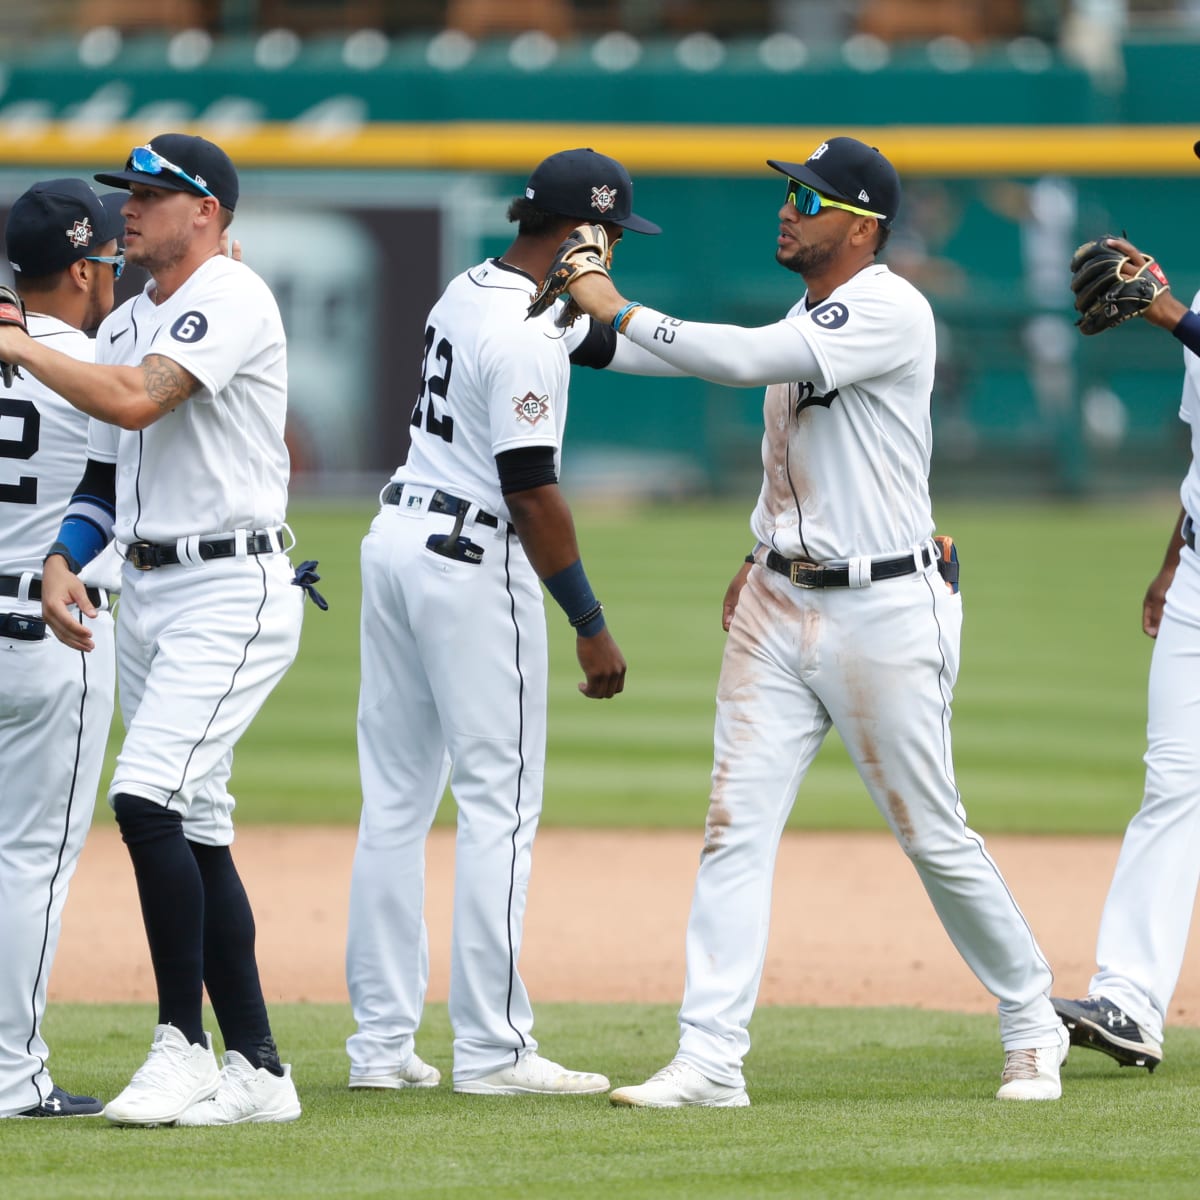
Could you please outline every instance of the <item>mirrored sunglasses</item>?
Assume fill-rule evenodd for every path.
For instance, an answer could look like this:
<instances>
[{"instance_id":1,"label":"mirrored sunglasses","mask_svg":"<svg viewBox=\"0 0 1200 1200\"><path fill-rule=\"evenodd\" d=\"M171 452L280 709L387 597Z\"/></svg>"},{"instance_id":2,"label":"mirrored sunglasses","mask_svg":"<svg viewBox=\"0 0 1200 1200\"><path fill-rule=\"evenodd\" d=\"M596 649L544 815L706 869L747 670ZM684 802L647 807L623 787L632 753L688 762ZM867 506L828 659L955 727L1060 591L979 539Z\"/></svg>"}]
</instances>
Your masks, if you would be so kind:
<instances>
[{"instance_id":1,"label":"mirrored sunglasses","mask_svg":"<svg viewBox=\"0 0 1200 1200\"><path fill-rule=\"evenodd\" d=\"M816 216L822 208L837 208L857 215L874 217L880 220L886 220L886 215L829 198L821 194L814 189L789 177L786 194L787 202L793 205L803 215Z\"/></svg>"},{"instance_id":2,"label":"mirrored sunglasses","mask_svg":"<svg viewBox=\"0 0 1200 1200\"><path fill-rule=\"evenodd\" d=\"M212 192L198 180L148 146L133 148L125 168L141 173L155 175L169 173L181 179L204 196L213 196Z\"/></svg>"},{"instance_id":3,"label":"mirrored sunglasses","mask_svg":"<svg viewBox=\"0 0 1200 1200\"><path fill-rule=\"evenodd\" d=\"M115 279L120 279L125 268L125 258L123 254L118 255L100 256L84 256L85 260L101 263L106 263L112 266Z\"/></svg>"}]
</instances>

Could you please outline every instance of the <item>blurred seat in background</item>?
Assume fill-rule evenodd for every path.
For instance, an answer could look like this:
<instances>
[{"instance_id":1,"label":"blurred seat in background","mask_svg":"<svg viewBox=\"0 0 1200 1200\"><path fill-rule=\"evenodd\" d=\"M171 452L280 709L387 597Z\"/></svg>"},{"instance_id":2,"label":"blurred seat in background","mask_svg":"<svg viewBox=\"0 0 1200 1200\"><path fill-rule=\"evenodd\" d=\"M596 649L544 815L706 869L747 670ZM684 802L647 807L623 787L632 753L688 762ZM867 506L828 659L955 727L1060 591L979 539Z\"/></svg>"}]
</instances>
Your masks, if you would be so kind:
<instances>
[{"instance_id":1,"label":"blurred seat in background","mask_svg":"<svg viewBox=\"0 0 1200 1200\"><path fill-rule=\"evenodd\" d=\"M989 39L1017 36L1026 30L1026 5L1024 0L865 0L859 10L856 27L859 32L871 34L889 42L926 39L942 36L954 36L970 42L981 42Z\"/></svg>"},{"instance_id":2,"label":"blurred seat in background","mask_svg":"<svg viewBox=\"0 0 1200 1200\"><path fill-rule=\"evenodd\" d=\"M445 26L462 32L476 39L498 34L510 34L523 31L538 30L558 39L569 37L574 30L572 5L566 0L450 0L446 7Z\"/></svg>"},{"instance_id":3,"label":"blurred seat in background","mask_svg":"<svg viewBox=\"0 0 1200 1200\"><path fill-rule=\"evenodd\" d=\"M253 27L260 31L275 29L288 29L301 36L338 32L346 33L359 29L386 29L387 0L251 0L249 6L254 10ZM419 4L413 3L411 7L418 8Z\"/></svg>"},{"instance_id":4,"label":"blurred seat in background","mask_svg":"<svg viewBox=\"0 0 1200 1200\"><path fill-rule=\"evenodd\" d=\"M219 27L221 0L79 0L73 7L71 26L77 32L101 26L112 26L125 32L168 31L201 28L216 32Z\"/></svg>"}]
</instances>

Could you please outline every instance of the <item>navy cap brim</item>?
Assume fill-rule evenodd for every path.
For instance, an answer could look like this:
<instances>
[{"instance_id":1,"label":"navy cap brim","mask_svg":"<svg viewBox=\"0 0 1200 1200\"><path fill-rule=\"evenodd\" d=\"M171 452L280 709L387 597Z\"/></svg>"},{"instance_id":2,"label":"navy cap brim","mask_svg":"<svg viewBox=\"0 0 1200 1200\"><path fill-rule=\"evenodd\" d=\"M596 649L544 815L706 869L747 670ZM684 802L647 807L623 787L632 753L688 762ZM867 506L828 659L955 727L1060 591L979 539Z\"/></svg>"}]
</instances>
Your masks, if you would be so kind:
<instances>
[{"instance_id":1,"label":"navy cap brim","mask_svg":"<svg viewBox=\"0 0 1200 1200\"><path fill-rule=\"evenodd\" d=\"M198 195L205 195L199 189L173 174L166 172L157 175L129 170L93 175L94 180L109 186L129 190L131 184L137 183L162 190L182 191Z\"/></svg>"},{"instance_id":2,"label":"navy cap brim","mask_svg":"<svg viewBox=\"0 0 1200 1200\"><path fill-rule=\"evenodd\" d=\"M857 203L805 164L789 163L766 159L767 164L775 170L811 187L832 199L842 200L849 203L853 202Z\"/></svg>"},{"instance_id":3,"label":"navy cap brim","mask_svg":"<svg viewBox=\"0 0 1200 1200\"><path fill-rule=\"evenodd\" d=\"M662 232L661 227L631 212L627 218L613 222L624 228L634 232L651 235L656 235Z\"/></svg>"},{"instance_id":4,"label":"navy cap brim","mask_svg":"<svg viewBox=\"0 0 1200 1200\"><path fill-rule=\"evenodd\" d=\"M127 198L125 192L108 192L99 197L101 205L110 223L106 228L107 236L104 240L115 238L119 244L123 244L124 228L124 220L121 210Z\"/></svg>"}]
</instances>

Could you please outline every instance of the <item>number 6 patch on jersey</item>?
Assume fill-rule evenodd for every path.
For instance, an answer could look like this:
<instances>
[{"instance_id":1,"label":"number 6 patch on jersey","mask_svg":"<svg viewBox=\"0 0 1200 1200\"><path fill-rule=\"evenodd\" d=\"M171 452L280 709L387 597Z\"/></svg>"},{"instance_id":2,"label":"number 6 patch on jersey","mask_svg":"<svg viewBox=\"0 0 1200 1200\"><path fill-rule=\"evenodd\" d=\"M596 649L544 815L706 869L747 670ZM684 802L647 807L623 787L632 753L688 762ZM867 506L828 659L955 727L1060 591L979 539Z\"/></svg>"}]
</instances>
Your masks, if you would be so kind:
<instances>
[{"instance_id":1,"label":"number 6 patch on jersey","mask_svg":"<svg viewBox=\"0 0 1200 1200\"><path fill-rule=\"evenodd\" d=\"M208 321L202 313L195 311L190 311L178 318L171 327L170 334L175 340L187 343L194 343L203 339L208 330Z\"/></svg>"}]
</instances>

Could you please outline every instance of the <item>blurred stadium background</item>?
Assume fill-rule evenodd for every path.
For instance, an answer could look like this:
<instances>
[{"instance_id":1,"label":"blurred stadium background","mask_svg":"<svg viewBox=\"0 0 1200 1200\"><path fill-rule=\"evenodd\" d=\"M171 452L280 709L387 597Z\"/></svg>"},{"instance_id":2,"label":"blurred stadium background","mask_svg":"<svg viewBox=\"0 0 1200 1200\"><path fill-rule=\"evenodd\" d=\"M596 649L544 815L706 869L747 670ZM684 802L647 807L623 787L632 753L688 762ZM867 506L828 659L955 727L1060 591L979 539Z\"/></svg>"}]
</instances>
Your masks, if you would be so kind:
<instances>
[{"instance_id":1,"label":"blurred stadium background","mask_svg":"<svg viewBox=\"0 0 1200 1200\"><path fill-rule=\"evenodd\" d=\"M451 274L507 244L506 203L545 153L587 144L623 159L635 174L638 209L665 226L664 237L626 239L615 266L626 292L680 315L750 324L776 320L795 297L797 281L771 262L779 186L764 157L804 157L824 136L848 131L881 146L906 179L905 205L886 260L929 294L940 324L934 484L940 495L1092 496L1174 488L1188 458L1178 411L1180 349L1141 325L1086 343L1074 330L1065 263L1079 241L1122 229L1165 261L1177 292L1188 299L1200 285L1200 245L1187 233L1200 193L1189 111L1200 70L1200 3L1195 0L324 0L43 0L0 6L0 213L33 179L110 167L153 133L187 127L221 140L242 169L244 198L234 230L280 299L291 336L293 392L291 430L298 493L373 493L403 454L425 312ZM575 493L660 498L735 493L748 499L757 487L760 395L691 381L621 380L581 371L574 382L566 483Z\"/></svg>"}]
</instances>

